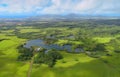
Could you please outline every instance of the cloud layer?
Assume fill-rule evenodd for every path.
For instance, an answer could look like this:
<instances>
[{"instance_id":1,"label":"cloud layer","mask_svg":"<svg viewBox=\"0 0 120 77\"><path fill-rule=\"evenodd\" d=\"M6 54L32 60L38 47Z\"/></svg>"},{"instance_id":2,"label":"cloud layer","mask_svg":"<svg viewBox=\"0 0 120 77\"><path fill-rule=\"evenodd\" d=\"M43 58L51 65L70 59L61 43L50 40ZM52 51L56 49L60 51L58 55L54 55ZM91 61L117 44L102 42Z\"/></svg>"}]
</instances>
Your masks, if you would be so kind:
<instances>
[{"instance_id":1,"label":"cloud layer","mask_svg":"<svg viewBox=\"0 0 120 77\"><path fill-rule=\"evenodd\" d=\"M119 15L120 13L120 0L0 0L0 15L6 14L6 15L10 14L11 15L24 15L28 14L32 15L47 14L67 14L71 13L84 14L106 14Z\"/></svg>"}]
</instances>

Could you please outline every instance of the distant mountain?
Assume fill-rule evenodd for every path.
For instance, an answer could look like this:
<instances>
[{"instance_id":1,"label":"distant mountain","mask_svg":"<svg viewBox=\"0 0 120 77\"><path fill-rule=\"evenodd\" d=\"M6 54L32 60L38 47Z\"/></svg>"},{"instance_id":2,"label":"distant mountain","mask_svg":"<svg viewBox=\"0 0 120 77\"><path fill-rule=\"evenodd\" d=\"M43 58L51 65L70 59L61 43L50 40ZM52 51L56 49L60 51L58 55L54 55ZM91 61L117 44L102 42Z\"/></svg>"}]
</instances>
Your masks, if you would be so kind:
<instances>
[{"instance_id":1,"label":"distant mountain","mask_svg":"<svg viewBox=\"0 0 120 77\"><path fill-rule=\"evenodd\" d=\"M87 21L97 23L113 24L120 24L120 23L117 23L120 21L120 17L118 16L106 16L98 15L100 16L96 15L92 16L94 15L86 15L74 14L60 15L51 15L47 14L49 15L43 15L30 17L22 18L0 18L0 26L9 25L9 26L16 25L34 25L38 24L38 25L42 22L40 21L48 22L46 23L51 22L66 21L71 21L69 22L74 21L75 21L79 22L83 20L83 21Z\"/></svg>"},{"instance_id":2,"label":"distant mountain","mask_svg":"<svg viewBox=\"0 0 120 77\"><path fill-rule=\"evenodd\" d=\"M12 22L12 21L16 22L21 21L52 21L65 20L75 20L88 19L120 19L120 16L111 16L97 15L85 15L81 14L83 15L78 14L70 13L72 14L63 15L51 14L41 15L29 17L19 18L0 18L0 22L8 21Z\"/></svg>"}]
</instances>

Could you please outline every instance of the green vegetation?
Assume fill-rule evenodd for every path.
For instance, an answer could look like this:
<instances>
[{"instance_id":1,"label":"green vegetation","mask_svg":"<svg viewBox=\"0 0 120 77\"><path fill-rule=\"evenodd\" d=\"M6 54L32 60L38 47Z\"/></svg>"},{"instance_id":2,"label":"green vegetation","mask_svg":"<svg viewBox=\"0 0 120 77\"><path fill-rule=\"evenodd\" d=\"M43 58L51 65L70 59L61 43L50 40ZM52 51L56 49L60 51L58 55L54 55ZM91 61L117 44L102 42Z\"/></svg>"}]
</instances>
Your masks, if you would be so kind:
<instances>
[{"instance_id":1,"label":"green vegetation","mask_svg":"<svg viewBox=\"0 0 120 77\"><path fill-rule=\"evenodd\" d=\"M17 51L21 54L18 56L18 61L24 61L32 59L30 58L33 57L33 50L23 47L23 45L19 46L18 49L20 51Z\"/></svg>"},{"instance_id":2,"label":"green vegetation","mask_svg":"<svg viewBox=\"0 0 120 77\"><path fill-rule=\"evenodd\" d=\"M52 50L48 51L47 53L44 51L38 53L40 54L37 54L36 58L35 56L35 63L40 64L45 63L43 64L47 64L49 67L53 67L55 65L56 61L63 58L61 54L59 52Z\"/></svg>"},{"instance_id":3,"label":"green vegetation","mask_svg":"<svg viewBox=\"0 0 120 77\"><path fill-rule=\"evenodd\" d=\"M34 61L31 74L31 77L120 77L120 27L118 21L118 20L107 20L99 22L95 20L83 20L79 21L73 21L71 22L65 21L42 23L38 24L34 23L31 25L8 26L0 26L0 77L26 77L28 72L29 66L32 58L34 58ZM56 44L60 46L69 45L72 47L72 51L75 51L75 49L79 48L83 49L78 53L74 52L70 53L66 52L66 50L55 50L51 49L46 52L46 49L43 48L43 49L34 53L34 49L31 49L23 47L23 46L27 41L32 39L42 39L44 40L46 44ZM111 21L116 23L113 24L109 22L111 22Z\"/></svg>"}]
</instances>

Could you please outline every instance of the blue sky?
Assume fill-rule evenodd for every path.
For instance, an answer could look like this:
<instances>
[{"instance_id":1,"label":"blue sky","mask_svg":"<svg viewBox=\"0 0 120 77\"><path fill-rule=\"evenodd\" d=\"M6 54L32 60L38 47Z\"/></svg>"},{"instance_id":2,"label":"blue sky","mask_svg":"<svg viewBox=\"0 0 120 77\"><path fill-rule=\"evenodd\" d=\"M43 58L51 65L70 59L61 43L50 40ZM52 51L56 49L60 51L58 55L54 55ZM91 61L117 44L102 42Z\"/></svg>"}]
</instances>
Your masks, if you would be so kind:
<instances>
[{"instance_id":1,"label":"blue sky","mask_svg":"<svg viewBox=\"0 0 120 77\"><path fill-rule=\"evenodd\" d=\"M15 16L33 16L47 14L61 14L59 15L66 14L74 13L77 14L98 15L107 15L116 16L120 16L120 0L0 0L0 17Z\"/></svg>"}]
</instances>

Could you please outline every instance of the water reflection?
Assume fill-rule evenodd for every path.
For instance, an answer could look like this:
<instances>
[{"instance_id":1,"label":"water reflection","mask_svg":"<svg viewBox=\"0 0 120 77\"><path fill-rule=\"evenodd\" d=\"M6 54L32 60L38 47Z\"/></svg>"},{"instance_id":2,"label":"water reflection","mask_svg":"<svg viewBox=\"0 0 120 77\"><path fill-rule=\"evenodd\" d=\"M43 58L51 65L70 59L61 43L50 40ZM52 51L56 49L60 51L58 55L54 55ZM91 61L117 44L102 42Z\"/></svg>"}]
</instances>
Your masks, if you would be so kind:
<instances>
[{"instance_id":1,"label":"water reflection","mask_svg":"<svg viewBox=\"0 0 120 77\"><path fill-rule=\"evenodd\" d=\"M40 39L34 39L36 40L31 40L27 42L24 46L24 47L29 48L31 48L31 46L39 46L44 48L48 50L52 49L59 50L65 50L69 52L83 52L83 49L81 48L77 48L74 50L73 50L71 45L66 45L60 46L56 44L46 44L44 40Z\"/></svg>"}]
</instances>

